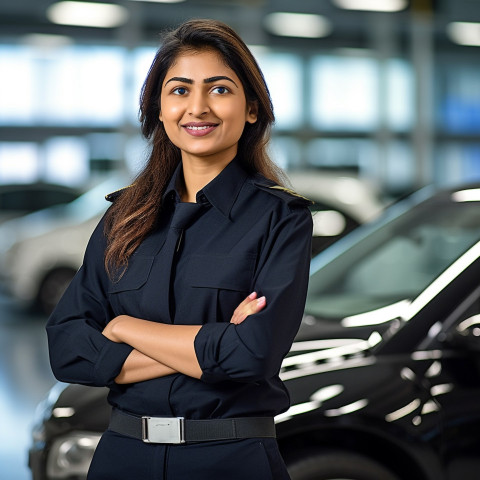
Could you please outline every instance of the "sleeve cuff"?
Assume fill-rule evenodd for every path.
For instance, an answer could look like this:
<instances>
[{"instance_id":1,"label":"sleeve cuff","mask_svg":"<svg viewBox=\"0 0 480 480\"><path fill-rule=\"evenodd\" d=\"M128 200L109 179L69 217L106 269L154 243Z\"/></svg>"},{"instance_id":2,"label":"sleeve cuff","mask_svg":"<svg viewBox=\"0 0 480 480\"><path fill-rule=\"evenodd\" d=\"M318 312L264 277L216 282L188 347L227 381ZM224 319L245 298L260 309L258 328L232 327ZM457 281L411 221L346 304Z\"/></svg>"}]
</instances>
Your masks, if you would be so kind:
<instances>
[{"instance_id":1,"label":"sleeve cuff","mask_svg":"<svg viewBox=\"0 0 480 480\"><path fill-rule=\"evenodd\" d=\"M228 377L218 363L218 350L221 339L229 327L233 327L233 324L227 323L208 323L203 325L195 337L194 344L195 351L202 373L201 380L207 383L215 383L227 379Z\"/></svg>"},{"instance_id":2,"label":"sleeve cuff","mask_svg":"<svg viewBox=\"0 0 480 480\"><path fill-rule=\"evenodd\" d=\"M102 348L95 366L94 372L95 382L100 385L110 386L114 384L114 380L119 374L126 359L134 348L129 345L124 343L117 343L106 339L106 343Z\"/></svg>"}]
</instances>

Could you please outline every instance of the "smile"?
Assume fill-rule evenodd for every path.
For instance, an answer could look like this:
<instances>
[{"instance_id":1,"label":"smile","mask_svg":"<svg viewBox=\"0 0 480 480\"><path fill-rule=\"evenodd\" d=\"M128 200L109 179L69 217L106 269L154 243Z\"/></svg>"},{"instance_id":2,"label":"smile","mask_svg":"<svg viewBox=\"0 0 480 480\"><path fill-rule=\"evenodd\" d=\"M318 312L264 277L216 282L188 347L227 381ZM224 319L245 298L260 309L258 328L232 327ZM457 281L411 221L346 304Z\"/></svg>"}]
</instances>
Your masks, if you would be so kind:
<instances>
[{"instance_id":1,"label":"smile","mask_svg":"<svg viewBox=\"0 0 480 480\"><path fill-rule=\"evenodd\" d=\"M212 128L208 126L195 127L197 126L188 126L185 128L193 130L206 130L208 128Z\"/></svg>"},{"instance_id":2,"label":"smile","mask_svg":"<svg viewBox=\"0 0 480 480\"><path fill-rule=\"evenodd\" d=\"M188 124L182 125L186 132L194 136L203 136L208 134L214 130L215 130L218 125L217 124L213 124L207 123L209 124Z\"/></svg>"}]
</instances>

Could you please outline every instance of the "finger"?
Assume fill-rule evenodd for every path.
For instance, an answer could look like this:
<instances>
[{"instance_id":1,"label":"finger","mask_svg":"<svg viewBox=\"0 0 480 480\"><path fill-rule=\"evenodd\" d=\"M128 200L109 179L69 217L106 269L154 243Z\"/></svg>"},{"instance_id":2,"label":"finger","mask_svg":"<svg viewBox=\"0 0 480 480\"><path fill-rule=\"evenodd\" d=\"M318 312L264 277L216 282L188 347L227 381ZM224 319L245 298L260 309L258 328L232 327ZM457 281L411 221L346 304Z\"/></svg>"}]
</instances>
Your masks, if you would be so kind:
<instances>
[{"instance_id":1,"label":"finger","mask_svg":"<svg viewBox=\"0 0 480 480\"><path fill-rule=\"evenodd\" d=\"M257 292L253 292L245 298L237 307L237 309L241 309L253 301L257 296Z\"/></svg>"},{"instance_id":2,"label":"finger","mask_svg":"<svg viewBox=\"0 0 480 480\"><path fill-rule=\"evenodd\" d=\"M230 322L232 323L239 324L243 322L248 316L257 313L263 309L266 305L266 298L263 296L256 300L257 301L252 301L246 305L240 308L240 306L236 309L232 318Z\"/></svg>"},{"instance_id":3,"label":"finger","mask_svg":"<svg viewBox=\"0 0 480 480\"><path fill-rule=\"evenodd\" d=\"M246 316L252 315L257 313L263 309L266 305L266 298L264 296L257 299L255 302L251 302L246 308Z\"/></svg>"},{"instance_id":4,"label":"finger","mask_svg":"<svg viewBox=\"0 0 480 480\"><path fill-rule=\"evenodd\" d=\"M258 298L254 305L255 309L254 313L257 313L263 309L266 305L266 298L267 297L263 296L259 298Z\"/></svg>"},{"instance_id":5,"label":"finger","mask_svg":"<svg viewBox=\"0 0 480 480\"><path fill-rule=\"evenodd\" d=\"M249 304L254 301L257 295L257 292L253 292L245 298L237 307L234 311L231 321L236 317L241 317L243 314L244 310L247 306Z\"/></svg>"}]
</instances>

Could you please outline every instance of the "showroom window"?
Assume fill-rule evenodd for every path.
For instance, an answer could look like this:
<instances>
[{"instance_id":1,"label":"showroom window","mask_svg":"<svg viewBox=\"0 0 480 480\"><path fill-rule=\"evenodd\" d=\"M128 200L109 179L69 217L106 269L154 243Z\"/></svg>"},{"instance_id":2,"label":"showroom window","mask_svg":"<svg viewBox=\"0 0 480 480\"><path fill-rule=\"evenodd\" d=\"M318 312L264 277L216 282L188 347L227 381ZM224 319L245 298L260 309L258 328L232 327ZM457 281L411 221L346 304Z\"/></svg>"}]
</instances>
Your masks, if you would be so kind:
<instances>
[{"instance_id":1,"label":"showroom window","mask_svg":"<svg viewBox=\"0 0 480 480\"><path fill-rule=\"evenodd\" d=\"M4 124L34 125L68 125L72 126L85 125L91 126L108 125L118 125L123 121L124 106L124 49L117 47L101 47L69 46L56 49L54 53L46 53L22 46L1 46L0 51L0 61L2 73L0 83L0 122Z\"/></svg>"},{"instance_id":2,"label":"showroom window","mask_svg":"<svg viewBox=\"0 0 480 480\"><path fill-rule=\"evenodd\" d=\"M370 131L379 127L381 120L380 108L385 105L385 125L395 131L404 131L411 128L413 120L413 77L412 70L408 62L398 59L390 59L381 64L376 58L368 57L317 56L312 59L310 72L311 94L310 112L312 125L316 128L322 130ZM381 91L385 92L386 98L381 98ZM384 88L380 88L382 80L385 82ZM386 75L381 75L383 67Z\"/></svg>"}]
</instances>

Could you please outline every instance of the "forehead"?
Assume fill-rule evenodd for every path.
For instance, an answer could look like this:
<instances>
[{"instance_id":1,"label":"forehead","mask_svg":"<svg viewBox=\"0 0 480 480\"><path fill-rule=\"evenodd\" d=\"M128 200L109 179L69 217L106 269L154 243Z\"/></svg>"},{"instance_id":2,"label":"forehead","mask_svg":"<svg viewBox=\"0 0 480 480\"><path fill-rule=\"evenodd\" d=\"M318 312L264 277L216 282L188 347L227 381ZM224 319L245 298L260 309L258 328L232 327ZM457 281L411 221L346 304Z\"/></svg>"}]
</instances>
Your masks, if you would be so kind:
<instances>
[{"instance_id":1,"label":"forehead","mask_svg":"<svg viewBox=\"0 0 480 480\"><path fill-rule=\"evenodd\" d=\"M222 74L238 80L238 78L234 71L227 65L221 54L214 50L204 50L198 51L192 50L188 50L179 54L167 72L166 77L166 81L171 76L182 76L190 78L206 78Z\"/></svg>"}]
</instances>

